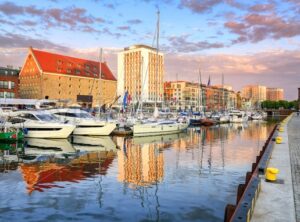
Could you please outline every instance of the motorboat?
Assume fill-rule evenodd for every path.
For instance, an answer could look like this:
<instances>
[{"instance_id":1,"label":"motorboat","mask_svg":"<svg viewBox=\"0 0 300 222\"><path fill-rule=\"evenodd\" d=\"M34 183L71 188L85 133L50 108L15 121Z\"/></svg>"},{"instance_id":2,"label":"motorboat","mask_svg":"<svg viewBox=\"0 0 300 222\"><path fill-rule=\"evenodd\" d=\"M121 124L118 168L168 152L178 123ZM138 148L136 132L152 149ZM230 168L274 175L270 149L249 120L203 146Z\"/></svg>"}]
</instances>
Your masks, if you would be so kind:
<instances>
[{"instance_id":1,"label":"motorboat","mask_svg":"<svg viewBox=\"0 0 300 222\"><path fill-rule=\"evenodd\" d=\"M260 114L256 112L257 113L252 114L251 117L252 120L263 120L263 116Z\"/></svg>"},{"instance_id":2,"label":"motorboat","mask_svg":"<svg viewBox=\"0 0 300 222\"><path fill-rule=\"evenodd\" d=\"M75 128L75 125L67 123L61 122L53 115L44 111L16 111L13 116L8 117L5 123L5 127L12 127L18 129L23 129L24 137L35 138L68 138Z\"/></svg>"},{"instance_id":3,"label":"motorboat","mask_svg":"<svg viewBox=\"0 0 300 222\"><path fill-rule=\"evenodd\" d=\"M76 127L74 131L73 130L73 135L80 135L101 136L106 136L111 134L116 127L116 122L111 120L108 120L98 119L94 117L89 113L83 110L77 109L71 109L65 108L63 109L53 109L48 111L51 112L51 113L61 120L75 125Z\"/></svg>"},{"instance_id":4,"label":"motorboat","mask_svg":"<svg viewBox=\"0 0 300 222\"><path fill-rule=\"evenodd\" d=\"M245 112L238 110L231 110L229 113L229 121L232 123L241 123L246 122L248 121L248 117Z\"/></svg>"},{"instance_id":5,"label":"motorboat","mask_svg":"<svg viewBox=\"0 0 300 222\"><path fill-rule=\"evenodd\" d=\"M219 120L220 123L228 123L230 121L230 117L228 113L221 113Z\"/></svg>"},{"instance_id":6,"label":"motorboat","mask_svg":"<svg viewBox=\"0 0 300 222\"><path fill-rule=\"evenodd\" d=\"M203 113L199 112L193 112L192 115L189 120L190 121L190 125L193 126L198 126L202 125L203 119L205 119L205 117Z\"/></svg>"}]
</instances>

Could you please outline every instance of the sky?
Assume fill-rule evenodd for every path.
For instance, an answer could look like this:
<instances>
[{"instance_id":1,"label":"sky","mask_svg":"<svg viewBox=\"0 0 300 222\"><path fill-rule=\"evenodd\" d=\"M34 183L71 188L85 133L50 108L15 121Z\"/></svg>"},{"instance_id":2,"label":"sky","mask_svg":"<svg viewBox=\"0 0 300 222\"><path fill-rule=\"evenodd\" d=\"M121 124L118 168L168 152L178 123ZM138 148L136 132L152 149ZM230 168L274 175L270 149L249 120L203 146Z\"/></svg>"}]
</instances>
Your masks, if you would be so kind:
<instances>
[{"instance_id":1,"label":"sky","mask_svg":"<svg viewBox=\"0 0 300 222\"><path fill-rule=\"evenodd\" d=\"M293 100L297 98L297 89L300 85L300 0L177 0L71 0L22 0L6 1L0 0L0 66L12 65L16 67L22 66L28 52L28 47L94 60L98 60L100 48L104 51L104 58L117 78L117 53L121 51L126 47L136 44L144 44L155 47L154 39L157 19L157 8L160 12L160 27L159 50L165 54L165 80L184 80L198 82L200 69L202 77L202 82L206 83L210 75L212 85L221 84L222 74L224 74L224 83L232 86L237 91L247 84L258 84L274 87L284 88L286 100Z\"/></svg>"}]
</instances>

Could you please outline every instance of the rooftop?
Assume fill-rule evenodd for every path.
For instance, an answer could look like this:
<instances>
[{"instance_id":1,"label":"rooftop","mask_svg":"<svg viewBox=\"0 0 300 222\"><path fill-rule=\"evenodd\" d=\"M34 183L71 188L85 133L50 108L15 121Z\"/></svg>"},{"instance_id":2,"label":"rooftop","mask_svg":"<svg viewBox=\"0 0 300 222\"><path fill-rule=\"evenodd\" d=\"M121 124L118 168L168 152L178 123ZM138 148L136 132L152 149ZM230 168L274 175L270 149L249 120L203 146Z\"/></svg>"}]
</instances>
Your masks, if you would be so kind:
<instances>
[{"instance_id":1,"label":"rooftop","mask_svg":"<svg viewBox=\"0 0 300 222\"><path fill-rule=\"evenodd\" d=\"M100 62L96 61L77 58L49 52L48 52L30 48L33 54L39 64L41 68L44 72L57 73L61 73L67 75L71 75L85 77L95 78L99 78L99 66ZM106 63L101 63L101 74L102 72L101 78L107 80L111 80L116 81L116 79Z\"/></svg>"},{"instance_id":2,"label":"rooftop","mask_svg":"<svg viewBox=\"0 0 300 222\"><path fill-rule=\"evenodd\" d=\"M135 49L141 48L145 48L151 50L156 51L157 49L146 45L140 44L136 45L134 45L129 47L125 47L124 49L125 51Z\"/></svg>"}]
</instances>

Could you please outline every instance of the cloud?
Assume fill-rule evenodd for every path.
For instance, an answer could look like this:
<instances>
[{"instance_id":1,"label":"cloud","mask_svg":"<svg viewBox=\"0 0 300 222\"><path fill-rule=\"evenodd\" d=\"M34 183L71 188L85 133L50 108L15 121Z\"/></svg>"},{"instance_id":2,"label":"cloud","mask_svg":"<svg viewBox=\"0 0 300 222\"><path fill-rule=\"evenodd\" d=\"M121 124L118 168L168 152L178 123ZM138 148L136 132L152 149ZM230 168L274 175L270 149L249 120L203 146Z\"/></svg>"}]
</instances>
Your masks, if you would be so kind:
<instances>
[{"instance_id":1,"label":"cloud","mask_svg":"<svg viewBox=\"0 0 300 222\"><path fill-rule=\"evenodd\" d=\"M273 4L257 4L255 5L250 7L250 10L256 12L260 12L271 11L275 9L275 5Z\"/></svg>"},{"instance_id":2,"label":"cloud","mask_svg":"<svg viewBox=\"0 0 300 222\"><path fill-rule=\"evenodd\" d=\"M233 33L238 35L238 38L232 41L233 44L244 42L250 42L255 43L269 38L274 39L278 39L297 36L300 35L300 21L285 18L285 19L273 14L271 15L264 15L253 13L255 14L247 14L240 22L232 21L228 21L223 25Z\"/></svg>"},{"instance_id":3,"label":"cloud","mask_svg":"<svg viewBox=\"0 0 300 222\"><path fill-rule=\"evenodd\" d=\"M140 24L143 22L139 19L131 19L133 20L128 20L127 23L132 25L136 24Z\"/></svg>"},{"instance_id":4,"label":"cloud","mask_svg":"<svg viewBox=\"0 0 300 222\"><path fill-rule=\"evenodd\" d=\"M132 29L128 26L120 26L118 27L117 28L117 29L122 30L128 30Z\"/></svg>"},{"instance_id":5,"label":"cloud","mask_svg":"<svg viewBox=\"0 0 300 222\"><path fill-rule=\"evenodd\" d=\"M106 4L104 4L104 6L110 9L115 9L115 5L110 3Z\"/></svg>"},{"instance_id":6,"label":"cloud","mask_svg":"<svg viewBox=\"0 0 300 222\"><path fill-rule=\"evenodd\" d=\"M222 0L208 0L204 1L198 0L181 0L179 6L179 8L187 8L196 13L202 13L208 11L209 11L215 6L223 2Z\"/></svg>"},{"instance_id":7,"label":"cloud","mask_svg":"<svg viewBox=\"0 0 300 222\"><path fill-rule=\"evenodd\" d=\"M40 9L32 5L28 6L20 6L15 4L11 2L5 2L0 5L0 13L9 17L7 20L11 20L10 16L14 16L25 15L33 18L37 21L31 21L31 23L27 21L23 21L19 22L26 26L33 26L34 22L42 26L47 29L52 28L59 27L67 29L85 31L91 32L93 31L98 32L92 25L107 22L102 18L93 16L88 13L86 9L77 7L57 8ZM80 26L84 26L86 28L81 29ZM86 27L89 26L89 28Z\"/></svg>"},{"instance_id":8,"label":"cloud","mask_svg":"<svg viewBox=\"0 0 300 222\"><path fill-rule=\"evenodd\" d=\"M222 48L225 46L221 43L210 43L206 41L200 41L196 42L188 41L188 35L184 35L180 36L174 36L168 37L169 45L164 45L163 49L169 52L179 52L183 53L190 52L195 52L207 49L216 48Z\"/></svg>"},{"instance_id":9,"label":"cloud","mask_svg":"<svg viewBox=\"0 0 300 222\"><path fill-rule=\"evenodd\" d=\"M27 48L30 46L42 49L51 49L61 51L69 51L70 49L68 47L53 43L47 40L35 39L22 35L19 35L10 33L6 33L6 35L0 35L0 48Z\"/></svg>"}]
</instances>

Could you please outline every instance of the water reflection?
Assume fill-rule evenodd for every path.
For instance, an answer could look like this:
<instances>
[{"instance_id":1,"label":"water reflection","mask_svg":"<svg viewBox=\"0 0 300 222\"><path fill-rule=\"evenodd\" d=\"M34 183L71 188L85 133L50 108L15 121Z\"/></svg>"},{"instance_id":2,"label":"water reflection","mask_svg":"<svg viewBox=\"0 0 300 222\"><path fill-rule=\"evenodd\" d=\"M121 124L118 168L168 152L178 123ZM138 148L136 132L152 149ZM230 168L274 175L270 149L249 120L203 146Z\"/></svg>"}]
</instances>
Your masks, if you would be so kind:
<instances>
[{"instance_id":1,"label":"water reflection","mask_svg":"<svg viewBox=\"0 0 300 222\"><path fill-rule=\"evenodd\" d=\"M69 219L96 221L100 218L104 221L118 220L129 221L151 220L156 221L187 221L191 220L212 221L223 221L224 206L229 202L234 202L236 193L236 186L243 181L247 170L251 169L251 165L268 135L272 126L262 122L255 122L247 124L228 124L205 128L191 128L185 133L146 137L97 137L75 136L69 140L55 140L29 139L23 144L0 144L4 147L1 152L0 190L5 188L5 192L16 193L8 202L18 208L19 220L35 221L38 214L40 220L47 220L51 217L55 222L60 220L57 215L68 215ZM5 203L5 196L0 191L0 211L4 218L17 219L12 210L4 209ZM69 202L72 206L76 204L76 211L72 212L63 204L53 212L45 198L57 203ZM10 181L16 174L20 176L14 178L21 184L18 189L11 186ZM29 210L35 212L29 216L26 212L25 206L29 206ZM14 167L4 168L9 163L14 163ZM1 172L8 172L5 178Z\"/></svg>"}]
</instances>

